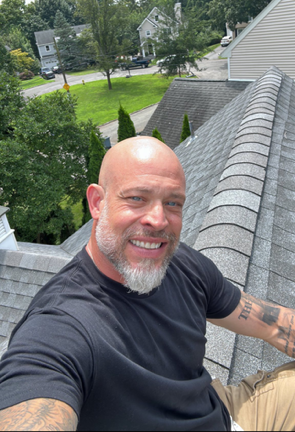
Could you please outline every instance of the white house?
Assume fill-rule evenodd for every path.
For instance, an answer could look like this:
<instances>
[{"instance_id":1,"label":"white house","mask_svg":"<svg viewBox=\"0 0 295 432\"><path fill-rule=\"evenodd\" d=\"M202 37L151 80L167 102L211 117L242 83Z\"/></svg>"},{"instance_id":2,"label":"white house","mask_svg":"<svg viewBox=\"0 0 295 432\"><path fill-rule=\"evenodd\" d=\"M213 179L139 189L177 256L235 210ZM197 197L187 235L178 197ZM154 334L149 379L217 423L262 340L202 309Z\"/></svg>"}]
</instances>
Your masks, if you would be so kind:
<instances>
[{"instance_id":1,"label":"white house","mask_svg":"<svg viewBox=\"0 0 295 432\"><path fill-rule=\"evenodd\" d=\"M41 62L41 66L51 68L58 64L58 60L54 44L54 30L46 30L44 31L35 32L36 43L37 45ZM76 33L78 37L86 27L87 29L87 25L80 25L72 27Z\"/></svg>"},{"instance_id":2,"label":"white house","mask_svg":"<svg viewBox=\"0 0 295 432\"><path fill-rule=\"evenodd\" d=\"M257 79L271 67L275 66L295 80L295 33L294 29L295 17L295 0L273 0L243 31L226 49L221 56L228 58L228 76L229 80L243 80L253 81Z\"/></svg>"},{"instance_id":3,"label":"white house","mask_svg":"<svg viewBox=\"0 0 295 432\"><path fill-rule=\"evenodd\" d=\"M6 214L9 210L9 208L1 206L0 207L0 250L8 250L17 251L18 249L17 243L15 238L14 231L10 227Z\"/></svg>"},{"instance_id":4,"label":"white house","mask_svg":"<svg viewBox=\"0 0 295 432\"><path fill-rule=\"evenodd\" d=\"M140 44L142 52L143 58L150 54L155 56L155 49L151 39L156 38L159 28L167 28L169 31L169 24L171 24L171 27L173 23L181 21L181 3L176 3L174 8L175 14L175 19L173 19L161 11L155 6L150 13L144 20L138 28L140 40Z\"/></svg>"}]
</instances>

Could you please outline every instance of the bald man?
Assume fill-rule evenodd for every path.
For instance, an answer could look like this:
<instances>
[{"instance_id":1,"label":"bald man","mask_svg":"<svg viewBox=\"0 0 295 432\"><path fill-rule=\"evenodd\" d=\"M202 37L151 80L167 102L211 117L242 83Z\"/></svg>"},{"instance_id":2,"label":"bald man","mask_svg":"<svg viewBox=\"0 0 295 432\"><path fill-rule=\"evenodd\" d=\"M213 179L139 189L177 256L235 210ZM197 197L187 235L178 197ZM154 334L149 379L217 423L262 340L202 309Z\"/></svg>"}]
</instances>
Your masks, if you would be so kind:
<instances>
[{"instance_id":1,"label":"bald man","mask_svg":"<svg viewBox=\"0 0 295 432\"><path fill-rule=\"evenodd\" d=\"M118 144L108 152L102 164L99 183L90 185L87 192L89 207L94 221L90 242L74 259L39 292L13 334L9 347L0 364L0 430L133 430L232 430L231 416L248 430L278 430L281 424L288 430L294 430L294 398L286 397L286 386L294 385L294 362L271 374L252 377L238 388L223 387L219 381L213 382L203 366L206 340L206 319L238 333L261 338L294 357L294 311L265 303L245 294L224 279L213 263L199 253L179 242L182 225L182 211L185 201L185 176L180 163L173 151L158 140L144 137L130 139Z\"/></svg>"}]
</instances>

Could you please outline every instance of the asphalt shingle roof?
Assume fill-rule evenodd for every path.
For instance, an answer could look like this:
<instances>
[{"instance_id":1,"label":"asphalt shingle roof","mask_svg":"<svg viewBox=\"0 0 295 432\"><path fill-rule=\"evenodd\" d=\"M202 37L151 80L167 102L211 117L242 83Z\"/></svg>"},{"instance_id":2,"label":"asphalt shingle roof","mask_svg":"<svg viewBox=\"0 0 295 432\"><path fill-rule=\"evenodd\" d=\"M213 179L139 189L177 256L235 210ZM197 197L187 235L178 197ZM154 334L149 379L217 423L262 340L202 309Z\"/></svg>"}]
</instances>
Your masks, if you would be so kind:
<instances>
[{"instance_id":1,"label":"asphalt shingle roof","mask_svg":"<svg viewBox=\"0 0 295 432\"><path fill-rule=\"evenodd\" d=\"M196 131L195 138L189 138L174 150L185 169L187 181L187 199L184 209L182 241L199 250L215 262L226 277L243 290L257 297L270 300L282 305L295 307L295 179L295 85L292 79L273 67L259 80L251 84ZM0 355L15 324L19 320L35 293L86 244L91 234L91 221L59 247L21 244L18 252L0 251ZM236 383L242 378L262 368L270 369L290 359L263 342L239 336L208 324L205 365L213 376L218 377L224 382Z\"/></svg>"},{"instance_id":2,"label":"asphalt shingle roof","mask_svg":"<svg viewBox=\"0 0 295 432\"><path fill-rule=\"evenodd\" d=\"M194 129L197 129L223 108L227 104L242 92L243 92L250 82L210 81L195 79L178 78L173 81L141 135L146 135L151 136L154 129L157 127L164 141L173 149L180 144L180 140L184 115L187 112L189 120L193 122ZM224 119L224 126L226 126L227 119Z\"/></svg>"}]
</instances>

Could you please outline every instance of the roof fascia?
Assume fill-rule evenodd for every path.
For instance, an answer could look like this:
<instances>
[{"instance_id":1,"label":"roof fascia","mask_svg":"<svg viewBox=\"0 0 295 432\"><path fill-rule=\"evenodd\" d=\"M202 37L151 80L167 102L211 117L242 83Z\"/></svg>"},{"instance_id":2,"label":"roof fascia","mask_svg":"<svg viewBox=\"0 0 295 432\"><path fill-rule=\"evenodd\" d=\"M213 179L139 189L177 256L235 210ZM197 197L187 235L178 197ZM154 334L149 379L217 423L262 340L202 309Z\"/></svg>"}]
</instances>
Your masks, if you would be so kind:
<instances>
[{"instance_id":1,"label":"roof fascia","mask_svg":"<svg viewBox=\"0 0 295 432\"><path fill-rule=\"evenodd\" d=\"M253 20L251 24L249 24L233 42L223 51L222 56L222 57L226 57L230 59L232 50L254 29L282 0L273 0L257 17Z\"/></svg>"},{"instance_id":2,"label":"roof fascia","mask_svg":"<svg viewBox=\"0 0 295 432\"><path fill-rule=\"evenodd\" d=\"M150 13L148 15L143 21L137 29L139 31L147 19L148 20L150 21L148 22L152 22L149 20L150 15L156 10L158 11L160 10L156 7L154 7Z\"/></svg>"}]
</instances>

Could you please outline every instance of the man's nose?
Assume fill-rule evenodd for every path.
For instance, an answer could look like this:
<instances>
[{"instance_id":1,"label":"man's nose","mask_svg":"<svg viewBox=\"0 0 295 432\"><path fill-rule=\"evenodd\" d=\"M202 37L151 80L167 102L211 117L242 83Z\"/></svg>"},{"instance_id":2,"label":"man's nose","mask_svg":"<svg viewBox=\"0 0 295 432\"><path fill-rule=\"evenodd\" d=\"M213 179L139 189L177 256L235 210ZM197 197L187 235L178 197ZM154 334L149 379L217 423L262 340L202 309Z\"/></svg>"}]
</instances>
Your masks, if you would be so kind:
<instances>
[{"instance_id":1,"label":"man's nose","mask_svg":"<svg viewBox=\"0 0 295 432\"><path fill-rule=\"evenodd\" d=\"M166 216L165 210L162 203L158 203L150 206L146 213L141 220L142 225L151 227L157 230L158 231L165 229L169 224L169 223Z\"/></svg>"}]
</instances>

